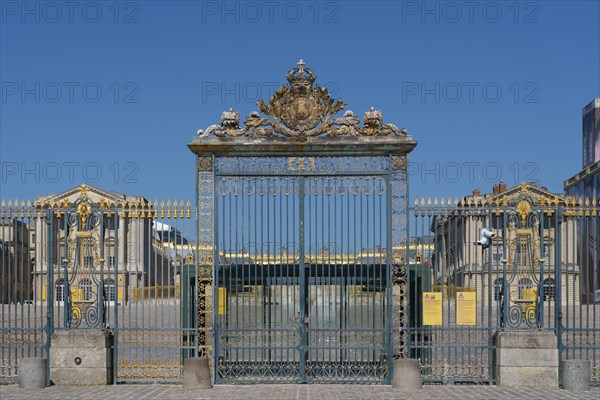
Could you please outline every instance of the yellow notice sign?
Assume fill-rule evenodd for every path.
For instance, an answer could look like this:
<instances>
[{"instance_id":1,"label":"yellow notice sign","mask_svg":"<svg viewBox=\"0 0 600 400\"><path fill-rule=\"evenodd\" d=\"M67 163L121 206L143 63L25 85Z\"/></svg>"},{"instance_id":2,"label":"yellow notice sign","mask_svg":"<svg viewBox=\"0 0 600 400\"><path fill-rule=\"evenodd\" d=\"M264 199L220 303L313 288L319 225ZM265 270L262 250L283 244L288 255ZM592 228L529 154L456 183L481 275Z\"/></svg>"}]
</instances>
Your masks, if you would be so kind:
<instances>
[{"instance_id":1,"label":"yellow notice sign","mask_svg":"<svg viewBox=\"0 0 600 400\"><path fill-rule=\"evenodd\" d=\"M442 325L442 296L441 292L422 292L423 310L423 325L429 326L434 325Z\"/></svg>"},{"instance_id":2,"label":"yellow notice sign","mask_svg":"<svg viewBox=\"0 0 600 400\"><path fill-rule=\"evenodd\" d=\"M476 325L476 292L457 292L456 297L456 321L457 325Z\"/></svg>"},{"instance_id":3,"label":"yellow notice sign","mask_svg":"<svg viewBox=\"0 0 600 400\"><path fill-rule=\"evenodd\" d=\"M218 314L221 315L225 315L226 313L226 288L224 287L219 287L218 290Z\"/></svg>"}]
</instances>

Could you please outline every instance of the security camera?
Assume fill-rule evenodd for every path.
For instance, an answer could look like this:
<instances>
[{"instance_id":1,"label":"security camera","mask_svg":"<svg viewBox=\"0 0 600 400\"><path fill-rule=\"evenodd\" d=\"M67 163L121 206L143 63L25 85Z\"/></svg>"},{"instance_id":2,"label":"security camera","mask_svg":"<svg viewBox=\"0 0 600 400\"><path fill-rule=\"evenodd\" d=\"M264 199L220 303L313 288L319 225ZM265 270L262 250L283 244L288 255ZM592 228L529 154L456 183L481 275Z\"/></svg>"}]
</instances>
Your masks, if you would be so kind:
<instances>
[{"instance_id":1,"label":"security camera","mask_svg":"<svg viewBox=\"0 0 600 400\"><path fill-rule=\"evenodd\" d=\"M479 240L474 242L475 246L476 245L482 246L483 250L489 247L491 243L491 239L495 236L495 233L494 233L489 230L485 228L481 228L480 231L480 238Z\"/></svg>"}]
</instances>

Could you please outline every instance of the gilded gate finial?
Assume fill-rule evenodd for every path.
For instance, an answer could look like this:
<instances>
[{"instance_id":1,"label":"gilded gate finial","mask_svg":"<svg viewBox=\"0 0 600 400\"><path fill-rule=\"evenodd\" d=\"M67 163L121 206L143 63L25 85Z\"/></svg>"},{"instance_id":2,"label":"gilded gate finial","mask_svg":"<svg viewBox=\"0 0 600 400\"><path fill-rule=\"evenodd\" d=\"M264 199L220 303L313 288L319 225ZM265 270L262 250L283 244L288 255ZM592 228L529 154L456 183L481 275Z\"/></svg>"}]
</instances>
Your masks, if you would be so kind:
<instances>
[{"instance_id":1,"label":"gilded gate finial","mask_svg":"<svg viewBox=\"0 0 600 400\"><path fill-rule=\"evenodd\" d=\"M519 214L521 218L521 225L524 226L526 225L526 220L531 210L531 206L529 202L525 200L521 200L517 205L517 211Z\"/></svg>"}]
</instances>

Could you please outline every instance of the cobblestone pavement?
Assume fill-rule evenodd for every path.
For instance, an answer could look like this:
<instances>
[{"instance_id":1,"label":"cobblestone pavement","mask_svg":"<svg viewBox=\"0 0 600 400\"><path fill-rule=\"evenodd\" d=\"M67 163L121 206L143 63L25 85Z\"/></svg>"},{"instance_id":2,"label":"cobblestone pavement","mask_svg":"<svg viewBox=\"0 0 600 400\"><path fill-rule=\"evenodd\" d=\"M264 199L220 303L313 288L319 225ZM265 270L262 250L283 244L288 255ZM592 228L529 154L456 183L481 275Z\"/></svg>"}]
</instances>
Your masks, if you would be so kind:
<instances>
[{"instance_id":1,"label":"cobblestone pavement","mask_svg":"<svg viewBox=\"0 0 600 400\"><path fill-rule=\"evenodd\" d=\"M538 388L501 388L492 386L456 385L437 386L427 385L420 391L405 391L395 390L388 386L344 385L220 385L208 390L184 390L181 385L165 385L161 384L139 385L130 384L124 385L80 387L66 386L54 386L38 390L19 389L17 385L0 386L0 399L5 400L25 399L38 400L68 400L73 399L106 400L134 400L143 399L178 400L209 399L287 400L296 399L300 400L369 399L421 399L425 400L466 399L479 399L572 400L596 400L600 399L600 388L596 387L588 392L570 392L560 389Z\"/></svg>"}]
</instances>

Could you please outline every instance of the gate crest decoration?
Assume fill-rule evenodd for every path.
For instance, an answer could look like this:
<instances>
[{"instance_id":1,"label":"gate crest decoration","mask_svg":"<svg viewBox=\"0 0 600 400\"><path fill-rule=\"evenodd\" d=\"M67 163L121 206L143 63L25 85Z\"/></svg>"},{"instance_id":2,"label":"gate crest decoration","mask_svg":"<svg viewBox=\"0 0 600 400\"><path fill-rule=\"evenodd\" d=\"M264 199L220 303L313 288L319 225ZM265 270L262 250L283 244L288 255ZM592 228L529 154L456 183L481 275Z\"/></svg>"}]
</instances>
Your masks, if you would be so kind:
<instances>
[{"instance_id":1,"label":"gate crest decoration","mask_svg":"<svg viewBox=\"0 0 600 400\"><path fill-rule=\"evenodd\" d=\"M337 117L346 105L343 101L332 99L327 90L315 83L317 74L301 60L287 75L288 84L279 88L267 103L261 100L257 105L260 112L251 112L240 126L240 115L232 109L223 112L220 123L201 130L188 146L197 156L198 265L198 333L200 354L212 358L214 382L337 382L344 381L390 383L393 357L407 356L407 268L402 265L407 237L407 155L417 144L405 130L384 122L381 112L372 108L364 114L363 125L351 110Z\"/></svg>"}]
</instances>

